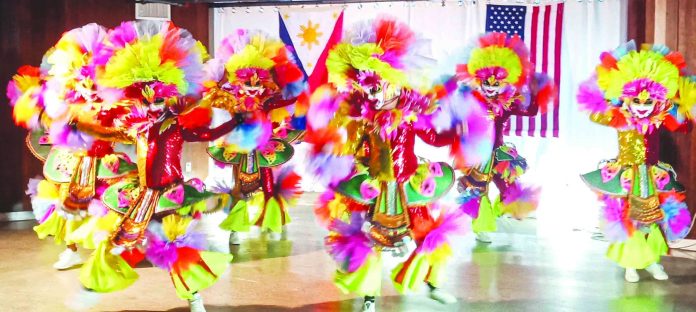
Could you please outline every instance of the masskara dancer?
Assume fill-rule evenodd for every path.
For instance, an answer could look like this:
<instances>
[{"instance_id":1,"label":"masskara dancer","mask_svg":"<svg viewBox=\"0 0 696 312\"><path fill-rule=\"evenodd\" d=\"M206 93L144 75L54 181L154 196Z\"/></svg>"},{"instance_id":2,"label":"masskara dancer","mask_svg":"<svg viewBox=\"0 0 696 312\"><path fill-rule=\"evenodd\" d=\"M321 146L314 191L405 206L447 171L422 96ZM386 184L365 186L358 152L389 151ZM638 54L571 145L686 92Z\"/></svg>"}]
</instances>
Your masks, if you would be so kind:
<instances>
[{"instance_id":1,"label":"masskara dancer","mask_svg":"<svg viewBox=\"0 0 696 312\"><path fill-rule=\"evenodd\" d=\"M382 258L389 253L403 259L391 274L396 289L406 292L427 284L432 298L443 303L454 303L456 298L440 289L444 265L451 254L448 241L452 236L466 231L468 218L458 210L441 207L435 204L454 184L454 171L448 164L441 162L431 163L420 161L413 151L416 136L434 146L452 145L458 139L453 131L436 132L430 121L434 116L436 95L428 92L418 92L409 80L425 59L419 53L423 44L406 25L386 16L370 22L359 25L328 53L327 64L330 84L315 91L310 102L306 140L312 147L308 169L329 186L329 191L322 195L316 212L319 220L331 230L325 241L329 252L339 265L334 282L342 291L364 296L363 311L375 311L375 297L380 294L382 275ZM485 121L485 114L480 109L479 118Z\"/></svg>"},{"instance_id":2,"label":"masskara dancer","mask_svg":"<svg viewBox=\"0 0 696 312\"><path fill-rule=\"evenodd\" d=\"M553 88L546 76L533 74L534 66L529 60L529 52L522 39L518 35L510 36L504 33L488 33L478 38L476 45L469 53L465 61L456 67L456 76L460 83L472 89L473 96L487 109L490 121L494 127L494 148L489 158L480 165L467 168L463 171L464 175L459 179L460 202L464 210L473 218L472 226L478 240L485 243L491 243L490 237L486 233L496 231L496 219L501 215L507 213L516 218L521 218L536 208L538 189L521 185L519 179L527 168L526 160L519 155L514 145L503 142L503 129L511 116L531 116L536 115L540 107L544 107L553 95ZM492 181L500 192L499 198L492 204L489 198L489 186Z\"/></svg>"},{"instance_id":3,"label":"masskara dancer","mask_svg":"<svg viewBox=\"0 0 696 312\"><path fill-rule=\"evenodd\" d=\"M132 267L145 258L156 266L168 271L178 296L189 301L191 311L205 311L199 291L214 284L229 265L232 256L224 253L208 251L205 234L197 231L195 225L202 212L209 211L220 205L219 196L206 190L199 179L184 181L180 162L184 141L211 141L231 131L239 121L231 120L214 129L206 128L212 114L209 109L197 109L195 100L188 98L200 94L204 77L203 64L207 55L203 46L187 31L167 22L138 21L124 23L109 32L104 49L100 54L103 58L99 64L97 82L106 87L120 89L129 112L121 127L107 127L92 122L93 118L87 113L75 115L71 122L77 129L101 139L136 145L138 177L112 185L104 192L103 201L107 207L123 215L120 222L115 225L107 239L102 241L83 267L80 276L84 289L72 304L83 305L95 304L96 294L121 290L131 285L139 276Z\"/></svg>"},{"instance_id":4,"label":"masskara dancer","mask_svg":"<svg viewBox=\"0 0 696 312\"><path fill-rule=\"evenodd\" d=\"M231 231L230 242L240 244L236 232L247 232L252 224L276 237L283 232L290 219L287 209L299 195L299 177L289 168L278 169L274 180L274 170L289 161L295 151L291 143L301 135L304 125L292 122L302 112L296 103L298 97L304 92L306 84L303 74L293 59L292 55L283 43L264 34L240 29L223 40L221 45L217 50L215 58L206 63L206 69L210 76L210 87L203 96L202 104L222 109L231 115L243 117L246 121L209 148L208 153L217 163L233 165L234 185L231 191L234 200L228 218L221 223L221 228ZM258 213L251 223L247 209L248 205L257 205Z\"/></svg>"},{"instance_id":5,"label":"masskara dancer","mask_svg":"<svg viewBox=\"0 0 696 312\"><path fill-rule=\"evenodd\" d=\"M601 222L605 236L611 243L607 252L607 257L625 269L625 279L629 282L639 282L638 269L646 269L655 279L664 280L668 277L660 263L660 258L668 252L667 240L671 241L683 238L688 234L691 218L685 202L685 188L677 180L677 175L670 165L659 160L660 139L660 128L672 131L686 131L690 129L693 118L692 108L696 100L696 83L693 78L685 75L685 61L681 54L662 45L646 46L639 50L632 41L612 51L604 52L592 78L580 86L578 99L581 109L590 113L591 120L599 124L615 128L618 133L619 155L615 158L601 163L600 168L581 176L586 184L597 193L604 205Z\"/></svg>"},{"instance_id":6,"label":"masskara dancer","mask_svg":"<svg viewBox=\"0 0 696 312\"><path fill-rule=\"evenodd\" d=\"M32 198L32 205L40 224L34 228L40 238L52 235L57 243L65 243L67 247L53 267L57 269L65 269L83 263L77 251L77 245L90 249L95 249L94 234L100 226L116 222L114 216L106 217L106 210L101 203L100 194L108 186L133 173L135 166L124 153L114 153L112 143L93 139L84 135L77 135L59 121L68 113L83 111L96 111L96 121L103 125L111 125L123 110L109 102L109 90L98 89L94 81L95 75L93 63L95 50L106 36L106 29L96 24L89 24L65 33L57 43L45 55L41 69L24 67L8 87L8 95L20 102L14 105L16 123L35 129L28 137L27 143L32 152L44 163L44 179L31 179L28 192ZM27 92L26 96L19 96L23 92Z\"/></svg>"}]
</instances>

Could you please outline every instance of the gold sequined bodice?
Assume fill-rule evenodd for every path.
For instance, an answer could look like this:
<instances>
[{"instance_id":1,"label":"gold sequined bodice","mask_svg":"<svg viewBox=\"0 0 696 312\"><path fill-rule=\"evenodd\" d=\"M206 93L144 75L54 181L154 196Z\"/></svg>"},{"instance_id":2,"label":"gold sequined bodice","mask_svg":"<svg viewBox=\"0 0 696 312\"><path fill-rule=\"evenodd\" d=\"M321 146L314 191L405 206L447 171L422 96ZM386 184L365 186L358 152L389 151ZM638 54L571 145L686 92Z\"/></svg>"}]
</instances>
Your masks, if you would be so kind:
<instances>
[{"instance_id":1,"label":"gold sequined bodice","mask_svg":"<svg viewBox=\"0 0 696 312\"><path fill-rule=\"evenodd\" d=\"M647 149L645 143L645 136L637 131L635 130L618 130L618 136L619 154L617 157L617 162L621 165L628 166L633 165L644 164L646 160ZM612 115L608 113L594 113L590 115L590 119L594 122L604 125L611 125Z\"/></svg>"},{"instance_id":2,"label":"gold sequined bodice","mask_svg":"<svg viewBox=\"0 0 696 312\"><path fill-rule=\"evenodd\" d=\"M631 165L644 164L646 161L646 153L647 151L644 136L635 130L631 130L627 131L618 131L619 147L619 154L617 158L618 163L622 165Z\"/></svg>"}]
</instances>

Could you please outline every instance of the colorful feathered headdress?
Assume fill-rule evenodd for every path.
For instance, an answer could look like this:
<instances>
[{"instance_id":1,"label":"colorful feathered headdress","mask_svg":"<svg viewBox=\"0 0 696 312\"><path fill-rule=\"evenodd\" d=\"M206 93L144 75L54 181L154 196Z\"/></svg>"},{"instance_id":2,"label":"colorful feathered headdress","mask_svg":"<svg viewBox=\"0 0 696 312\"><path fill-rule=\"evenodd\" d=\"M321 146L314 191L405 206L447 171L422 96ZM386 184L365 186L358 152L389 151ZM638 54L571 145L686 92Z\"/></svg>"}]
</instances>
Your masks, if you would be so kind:
<instances>
[{"instance_id":1,"label":"colorful feathered headdress","mask_svg":"<svg viewBox=\"0 0 696 312\"><path fill-rule=\"evenodd\" d=\"M59 80L68 86L77 83L76 80L85 80L84 84L93 83L95 77L95 73L93 59L94 54L100 49L107 34L107 30L103 27L95 23L91 23L64 33L63 35L53 48L47 53L44 62L48 67L48 74L54 78Z\"/></svg>"},{"instance_id":2,"label":"colorful feathered headdress","mask_svg":"<svg viewBox=\"0 0 696 312\"><path fill-rule=\"evenodd\" d=\"M206 63L207 78L210 84L230 93L227 99L220 98L224 101L232 101L239 100L240 89L244 87L263 87L263 94L254 94L255 97L266 98L279 94L284 99L291 99L295 98L304 91L306 83L304 75L298 65L292 54L284 43L261 32L241 29L226 37L216 51L215 58Z\"/></svg>"},{"instance_id":3,"label":"colorful feathered headdress","mask_svg":"<svg viewBox=\"0 0 696 312\"><path fill-rule=\"evenodd\" d=\"M630 114L625 111L624 101L633 99L650 100L658 105L648 118L644 118L645 126L658 125L666 120L680 123L687 119L694 119L692 109L696 101L696 79L686 75L686 65L683 55L676 51L672 51L663 45L645 45L639 50L632 40L614 50L602 53L600 57L601 62L596 68L595 72L591 78L580 86L577 99L582 109L594 113L600 113L615 111L614 118L618 125L623 125Z\"/></svg>"},{"instance_id":4,"label":"colorful feathered headdress","mask_svg":"<svg viewBox=\"0 0 696 312\"><path fill-rule=\"evenodd\" d=\"M48 74L44 96L47 116L53 119L62 119L70 109L69 105L113 103L122 97L122 92L116 89L101 87L96 82L96 70L95 57L102 47L108 31L100 25L92 23L64 33L58 42L47 52L42 64Z\"/></svg>"},{"instance_id":5,"label":"colorful feathered headdress","mask_svg":"<svg viewBox=\"0 0 696 312\"><path fill-rule=\"evenodd\" d=\"M427 45L425 41L418 38L414 32L404 23L398 21L392 17L383 16L371 21L367 21L355 26L345 35L342 43L336 45L329 53L326 63L328 74L328 81L340 90L351 89L353 84L360 79L360 72L369 72L390 83L398 86L409 87L412 78L409 74L424 67L431 60L424 56L423 49Z\"/></svg>"},{"instance_id":6,"label":"colorful feathered headdress","mask_svg":"<svg viewBox=\"0 0 696 312\"><path fill-rule=\"evenodd\" d=\"M184 96L198 96L202 89L205 76L204 72L203 63L208 57L205 47L186 30L178 27L170 22L144 21L132 21L123 23L109 32L104 46L97 57L96 62L99 67L97 81L107 87L124 89L127 97L137 99L143 99L150 103L163 99Z\"/></svg>"},{"instance_id":7,"label":"colorful feathered headdress","mask_svg":"<svg viewBox=\"0 0 696 312\"><path fill-rule=\"evenodd\" d=\"M614 51L601 53L601 64L596 68L597 84L604 94L606 99L616 100L627 97L647 96L657 101L663 101L673 98L677 92L681 72L686 66L683 56L678 51L671 51L665 46L657 45L637 50L635 43L631 42Z\"/></svg>"},{"instance_id":8,"label":"colorful feathered headdress","mask_svg":"<svg viewBox=\"0 0 696 312\"><path fill-rule=\"evenodd\" d=\"M510 36L505 33L492 32L483 35L477 39L476 47L470 50L463 64L457 65L457 74L460 79L476 79L479 81L488 80L503 81L518 87L518 88L527 83L528 78L532 75L534 68L533 64L529 60L529 52L522 38L517 35Z\"/></svg>"}]
</instances>

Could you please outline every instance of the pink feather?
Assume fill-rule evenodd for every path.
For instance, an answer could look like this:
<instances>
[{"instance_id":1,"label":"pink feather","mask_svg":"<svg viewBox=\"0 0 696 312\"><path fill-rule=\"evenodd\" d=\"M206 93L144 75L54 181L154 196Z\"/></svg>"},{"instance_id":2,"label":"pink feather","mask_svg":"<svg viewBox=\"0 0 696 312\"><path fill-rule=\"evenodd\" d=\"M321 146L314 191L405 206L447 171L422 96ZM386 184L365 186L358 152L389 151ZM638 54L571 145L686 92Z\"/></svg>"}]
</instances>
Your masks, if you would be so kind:
<instances>
[{"instance_id":1,"label":"pink feather","mask_svg":"<svg viewBox=\"0 0 696 312\"><path fill-rule=\"evenodd\" d=\"M363 265L368 257L374 252L372 248L372 243L368 237L361 230L364 220L359 212L351 215L350 224L339 220L334 220L330 226L330 230L337 234L327 237L325 243L330 255L341 267L346 272L354 272Z\"/></svg>"},{"instance_id":2,"label":"pink feather","mask_svg":"<svg viewBox=\"0 0 696 312\"><path fill-rule=\"evenodd\" d=\"M440 108L431 121L433 125L438 131L454 131L459 137L457 141L451 146L451 152L455 157L458 166L471 166L479 164L489 158L493 147L493 124L488 118L487 114L482 105L472 94L469 90L461 90L446 97L440 101Z\"/></svg>"},{"instance_id":3,"label":"pink feather","mask_svg":"<svg viewBox=\"0 0 696 312\"><path fill-rule=\"evenodd\" d=\"M75 41L81 48L83 52L93 53L100 48L103 42L107 35L107 30L102 26L95 23L91 23L86 25L79 28L74 29L67 33L68 35L72 37Z\"/></svg>"},{"instance_id":4,"label":"pink feather","mask_svg":"<svg viewBox=\"0 0 696 312\"><path fill-rule=\"evenodd\" d=\"M603 196L601 199L604 204L603 215L604 219L602 223L602 226L605 237L612 242L618 242L625 241L629 237L631 230L627 226L630 221L626 218L625 201L621 198L616 198L609 196Z\"/></svg>"},{"instance_id":5,"label":"pink feather","mask_svg":"<svg viewBox=\"0 0 696 312\"><path fill-rule=\"evenodd\" d=\"M586 111L592 113L601 113L606 112L609 108L607 101L606 101L602 92L597 85L597 82L595 76L589 80L582 83L579 87L577 96L577 100L581 110Z\"/></svg>"},{"instance_id":6,"label":"pink feather","mask_svg":"<svg viewBox=\"0 0 696 312\"><path fill-rule=\"evenodd\" d=\"M667 193L669 194L661 197L661 208L664 212L665 217L661 222L661 224L667 239L671 241L684 238L688 233L691 222L691 216L683 196L675 193Z\"/></svg>"},{"instance_id":7,"label":"pink feather","mask_svg":"<svg viewBox=\"0 0 696 312\"><path fill-rule=\"evenodd\" d=\"M83 149L89 149L94 141L94 138L80 131L65 123L56 121L51 126L49 133L50 141L55 145Z\"/></svg>"},{"instance_id":8,"label":"pink feather","mask_svg":"<svg viewBox=\"0 0 696 312\"><path fill-rule=\"evenodd\" d=\"M348 177L352 173L354 165L354 158L348 155L342 156L337 156L332 154L320 152L312 154L306 168L311 173L316 177L318 182L322 183L322 185L335 185Z\"/></svg>"},{"instance_id":9,"label":"pink feather","mask_svg":"<svg viewBox=\"0 0 696 312\"><path fill-rule=\"evenodd\" d=\"M462 236L466 235L470 228L470 224L471 220L467 214L461 209L442 209L439 217L437 221L438 225L430 230L419 247L420 250L424 252L431 252L443 245L448 243L453 245L454 238L457 236Z\"/></svg>"}]
</instances>

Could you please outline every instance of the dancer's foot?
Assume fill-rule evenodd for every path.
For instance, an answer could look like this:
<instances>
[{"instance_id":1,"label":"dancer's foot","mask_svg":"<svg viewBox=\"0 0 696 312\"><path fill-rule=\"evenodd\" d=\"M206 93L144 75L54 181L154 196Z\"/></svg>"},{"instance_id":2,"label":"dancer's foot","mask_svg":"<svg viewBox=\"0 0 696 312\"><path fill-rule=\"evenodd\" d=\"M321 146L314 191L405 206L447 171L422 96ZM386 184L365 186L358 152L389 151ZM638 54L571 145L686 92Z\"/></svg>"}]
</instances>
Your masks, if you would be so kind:
<instances>
[{"instance_id":1,"label":"dancer's foot","mask_svg":"<svg viewBox=\"0 0 696 312\"><path fill-rule=\"evenodd\" d=\"M281 240L287 240L287 225L283 225L282 228L282 229L280 237Z\"/></svg>"},{"instance_id":2,"label":"dancer's foot","mask_svg":"<svg viewBox=\"0 0 696 312\"><path fill-rule=\"evenodd\" d=\"M628 268L625 271L625 280L628 282L635 283L639 281L641 279L640 278L636 269Z\"/></svg>"},{"instance_id":3,"label":"dancer's foot","mask_svg":"<svg viewBox=\"0 0 696 312\"><path fill-rule=\"evenodd\" d=\"M449 304L456 303L457 301L456 297L444 291L439 288L433 288L430 290L429 297L432 299L442 304Z\"/></svg>"},{"instance_id":4,"label":"dancer's foot","mask_svg":"<svg viewBox=\"0 0 696 312\"><path fill-rule=\"evenodd\" d=\"M83 288L81 288L79 292L74 296L65 302L66 307L73 311L87 311L93 307L99 302L100 294Z\"/></svg>"},{"instance_id":5,"label":"dancer's foot","mask_svg":"<svg viewBox=\"0 0 696 312\"><path fill-rule=\"evenodd\" d=\"M482 243L492 243L492 239L491 238L487 233L483 232L476 234L476 240Z\"/></svg>"},{"instance_id":6,"label":"dancer's foot","mask_svg":"<svg viewBox=\"0 0 696 312\"><path fill-rule=\"evenodd\" d=\"M198 293L193 294L193 299L189 299L188 302L189 302L190 312L206 312L201 295Z\"/></svg>"},{"instance_id":7,"label":"dancer's foot","mask_svg":"<svg viewBox=\"0 0 696 312\"><path fill-rule=\"evenodd\" d=\"M369 296L365 296L363 305L362 310L362 312L375 312L376 310L375 301L375 297Z\"/></svg>"},{"instance_id":8,"label":"dancer's foot","mask_svg":"<svg viewBox=\"0 0 696 312\"><path fill-rule=\"evenodd\" d=\"M268 240L273 241L280 241L282 237L282 233L274 232L269 230L267 234Z\"/></svg>"},{"instance_id":9,"label":"dancer's foot","mask_svg":"<svg viewBox=\"0 0 696 312\"><path fill-rule=\"evenodd\" d=\"M63 270L68 269L75 266L84 263L79 253L68 248L59 255L58 261L53 264L53 267L58 270Z\"/></svg>"},{"instance_id":10,"label":"dancer's foot","mask_svg":"<svg viewBox=\"0 0 696 312\"><path fill-rule=\"evenodd\" d=\"M654 263L646 268L646 272L647 271L652 275L654 279L659 280L665 280L669 279L667 274L664 270L663 266L657 263Z\"/></svg>"},{"instance_id":11,"label":"dancer's foot","mask_svg":"<svg viewBox=\"0 0 696 312\"><path fill-rule=\"evenodd\" d=\"M241 243L241 239L239 233L234 231L231 231L229 238L229 243L232 245L240 245Z\"/></svg>"}]
</instances>

